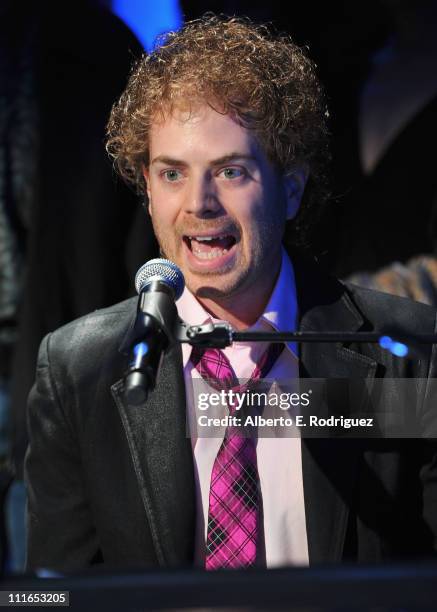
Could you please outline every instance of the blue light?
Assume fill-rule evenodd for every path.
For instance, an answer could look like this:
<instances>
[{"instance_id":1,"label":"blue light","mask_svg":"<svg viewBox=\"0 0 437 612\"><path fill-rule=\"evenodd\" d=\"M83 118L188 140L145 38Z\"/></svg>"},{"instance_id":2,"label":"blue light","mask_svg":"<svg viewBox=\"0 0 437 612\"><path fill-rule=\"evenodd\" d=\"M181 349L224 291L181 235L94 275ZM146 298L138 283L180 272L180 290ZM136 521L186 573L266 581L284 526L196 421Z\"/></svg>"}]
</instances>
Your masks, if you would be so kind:
<instances>
[{"instance_id":1,"label":"blue light","mask_svg":"<svg viewBox=\"0 0 437 612\"><path fill-rule=\"evenodd\" d=\"M405 357L408 353L408 348L405 344L398 342L393 342L391 349L390 349L392 353L393 354L399 357Z\"/></svg>"},{"instance_id":2,"label":"blue light","mask_svg":"<svg viewBox=\"0 0 437 612\"><path fill-rule=\"evenodd\" d=\"M400 342L394 341L391 337L387 336L382 336L379 341L380 346L384 349L388 350L394 355L400 357L405 357L408 353L408 347L404 344Z\"/></svg>"},{"instance_id":3,"label":"blue light","mask_svg":"<svg viewBox=\"0 0 437 612\"><path fill-rule=\"evenodd\" d=\"M143 357L144 355L148 353L149 349L149 347L147 343L146 342L142 342L135 345L133 351L136 359Z\"/></svg>"},{"instance_id":4,"label":"blue light","mask_svg":"<svg viewBox=\"0 0 437 612\"><path fill-rule=\"evenodd\" d=\"M393 340L388 336L382 336L379 341L380 346L384 349L386 349L390 350L391 344L392 346Z\"/></svg>"},{"instance_id":5,"label":"blue light","mask_svg":"<svg viewBox=\"0 0 437 612\"><path fill-rule=\"evenodd\" d=\"M181 26L183 22L183 18L180 6L178 0L159 0L158 2L149 0L112 0L112 12L122 19L126 24L136 35L145 49L149 51L153 48L156 37L164 32L178 30Z\"/></svg>"}]
</instances>

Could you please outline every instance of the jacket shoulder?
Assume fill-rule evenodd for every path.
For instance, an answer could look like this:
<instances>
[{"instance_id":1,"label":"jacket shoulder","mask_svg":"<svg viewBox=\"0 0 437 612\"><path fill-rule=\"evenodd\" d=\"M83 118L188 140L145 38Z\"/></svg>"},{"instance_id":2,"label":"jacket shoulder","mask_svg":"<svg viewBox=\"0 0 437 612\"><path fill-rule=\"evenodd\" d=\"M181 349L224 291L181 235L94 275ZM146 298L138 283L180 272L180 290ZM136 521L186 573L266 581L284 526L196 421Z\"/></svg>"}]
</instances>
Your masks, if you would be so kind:
<instances>
[{"instance_id":1,"label":"jacket shoulder","mask_svg":"<svg viewBox=\"0 0 437 612\"><path fill-rule=\"evenodd\" d=\"M109 307L94 311L75 320L59 328L46 336L41 344L38 361L38 366L50 365L57 369L67 367L70 373L89 370L95 371L97 363L102 363L118 354L118 349L134 318L138 299L134 297Z\"/></svg>"},{"instance_id":2,"label":"jacket shoulder","mask_svg":"<svg viewBox=\"0 0 437 612\"><path fill-rule=\"evenodd\" d=\"M437 310L431 306L411 300L411 299L377 291L372 289L363 288L348 282L343 282L356 305L363 314L367 320L371 322L375 328L388 327L395 326L412 333L431 333L435 330Z\"/></svg>"}]
</instances>

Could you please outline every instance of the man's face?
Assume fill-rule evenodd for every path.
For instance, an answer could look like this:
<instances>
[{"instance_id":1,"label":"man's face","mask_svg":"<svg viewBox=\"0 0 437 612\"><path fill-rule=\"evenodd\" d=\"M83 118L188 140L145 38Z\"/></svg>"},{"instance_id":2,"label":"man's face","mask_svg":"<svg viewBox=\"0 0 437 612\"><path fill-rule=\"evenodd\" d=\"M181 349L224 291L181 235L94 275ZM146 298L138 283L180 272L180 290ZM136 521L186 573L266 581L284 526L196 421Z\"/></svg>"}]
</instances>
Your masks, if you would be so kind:
<instances>
[{"instance_id":1,"label":"man's face","mask_svg":"<svg viewBox=\"0 0 437 612\"><path fill-rule=\"evenodd\" d=\"M183 272L187 286L196 297L217 300L252 296L256 300L274 278L279 268L281 243L286 215L287 203L285 184L258 144L252 132L238 124L228 115L220 114L205 104L192 114L180 110L154 123L150 135L150 165L144 170L149 200L149 208L155 232L163 254L178 265Z\"/></svg>"}]
</instances>

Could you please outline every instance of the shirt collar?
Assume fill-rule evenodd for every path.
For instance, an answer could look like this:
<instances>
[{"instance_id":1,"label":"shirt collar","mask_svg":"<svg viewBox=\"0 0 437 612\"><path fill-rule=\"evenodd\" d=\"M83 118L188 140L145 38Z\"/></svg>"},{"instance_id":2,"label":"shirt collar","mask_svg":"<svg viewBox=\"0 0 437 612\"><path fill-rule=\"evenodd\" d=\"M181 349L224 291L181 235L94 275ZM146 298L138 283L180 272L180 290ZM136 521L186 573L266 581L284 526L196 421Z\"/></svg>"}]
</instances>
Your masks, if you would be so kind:
<instances>
[{"instance_id":1,"label":"shirt collar","mask_svg":"<svg viewBox=\"0 0 437 612\"><path fill-rule=\"evenodd\" d=\"M256 323L248 329L252 330L279 331L295 331L297 322L297 304L295 278L293 266L289 257L283 247L280 273L268 303L263 313ZM211 321L219 322L207 312L189 290L185 287L183 294L176 303L179 316L187 325L200 325ZM183 365L185 367L191 355L191 345L182 343ZM298 356L297 343L287 341L286 345L296 358Z\"/></svg>"}]
</instances>

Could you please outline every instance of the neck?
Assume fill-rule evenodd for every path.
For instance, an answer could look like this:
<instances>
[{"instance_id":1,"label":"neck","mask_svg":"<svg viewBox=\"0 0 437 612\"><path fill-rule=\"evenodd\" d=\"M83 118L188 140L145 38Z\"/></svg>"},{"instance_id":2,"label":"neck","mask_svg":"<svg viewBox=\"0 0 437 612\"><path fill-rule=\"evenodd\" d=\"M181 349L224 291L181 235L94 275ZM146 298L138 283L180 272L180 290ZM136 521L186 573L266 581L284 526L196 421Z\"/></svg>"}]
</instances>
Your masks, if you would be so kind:
<instances>
[{"instance_id":1,"label":"neck","mask_svg":"<svg viewBox=\"0 0 437 612\"><path fill-rule=\"evenodd\" d=\"M252 326L263 314L271 296L280 272L281 260L279 260L275 274L271 275L266 274L256 291L251 287L243 293L237 294L216 299L204 298L197 298L205 310L214 317L221 320L227 321L235 330L240 331Z\"/></svg>"}]
</instances>

